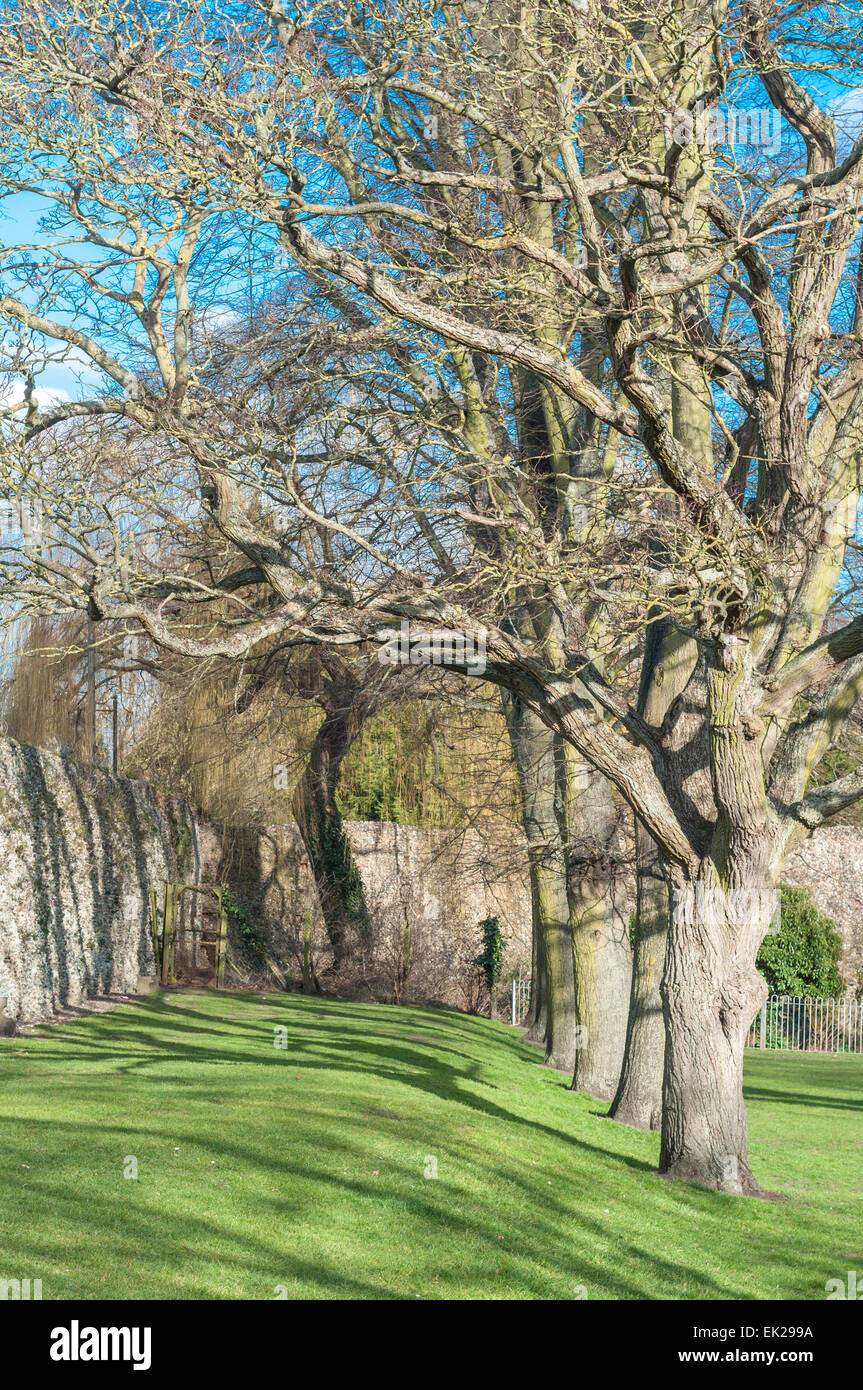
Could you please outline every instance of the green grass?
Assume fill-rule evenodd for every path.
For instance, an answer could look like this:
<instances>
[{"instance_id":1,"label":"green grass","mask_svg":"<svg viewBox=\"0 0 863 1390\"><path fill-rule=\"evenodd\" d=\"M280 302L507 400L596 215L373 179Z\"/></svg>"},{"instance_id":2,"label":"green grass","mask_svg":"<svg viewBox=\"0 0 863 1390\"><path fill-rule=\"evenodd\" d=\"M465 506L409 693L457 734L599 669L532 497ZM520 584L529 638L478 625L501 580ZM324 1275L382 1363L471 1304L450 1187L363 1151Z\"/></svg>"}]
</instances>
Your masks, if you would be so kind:
<instances>
[{"instance_id":1,"label":"green grass","mask_svg":"<svg viewBox=\"0 0 863 1390\"><path fill-rule=\"evenodd\" d=\"M271 1299L282 1285L288 1297L573 1298L583 1285L589 1298L823 1298L825 1281L863 1264L861 1090L863 1058L748 1054L746 1071L753 1167L763 1184L788 1199L769 1203L736 1198L657 1179L658 1139L606 1121L598 1102L567 1092L567 1077L540 1067L536 1050L503 1025L447 1012L304 999L200 993L158 997L83 1021L0 1042L0 1278L42 1278L44 1298ZM288 1050L273 1046L277 1024L288 1027ZM137 1158L138 1180L123 1178L126 1156ZM428 1155L437 1159L437 1180L423 1176Z\"/></svg>"}]
</instances>

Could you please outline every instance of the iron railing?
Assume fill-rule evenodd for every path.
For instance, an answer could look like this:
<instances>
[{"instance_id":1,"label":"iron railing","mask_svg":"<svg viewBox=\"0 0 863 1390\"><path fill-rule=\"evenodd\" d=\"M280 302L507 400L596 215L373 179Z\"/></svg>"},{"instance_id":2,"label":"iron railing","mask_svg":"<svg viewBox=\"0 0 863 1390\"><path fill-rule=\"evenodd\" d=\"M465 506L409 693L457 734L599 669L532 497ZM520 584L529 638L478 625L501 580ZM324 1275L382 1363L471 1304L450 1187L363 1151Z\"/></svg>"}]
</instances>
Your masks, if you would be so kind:
<instances>
[{"instance_id":1,"label":"iron railing","mask_svg":"<svg viewBox=\"0 0 863 1390\"><path fill-rule=\"evenodd\" d=\"M863 1053L863 1001L851 998L826 998L772 995L753 1022L748 1039L748 1046L768 1049L836 1053Z\"/></svg>"},{"instance_id":2,"label":"iron railing","mask_svg":"<svg viewBox=\"0 0 863 1390\"><path fill-rule=\"evenodd\" d=\"M849 1053L863 1055L863 1001L851 998L828 998L772 995L751 1024L747 1045L754 1048L829 1053ZM520 1025L526 1017L530 1003L531 977L518 977L511 981L511 1015L513 1027Z\"/></svg>"}]
</instances>

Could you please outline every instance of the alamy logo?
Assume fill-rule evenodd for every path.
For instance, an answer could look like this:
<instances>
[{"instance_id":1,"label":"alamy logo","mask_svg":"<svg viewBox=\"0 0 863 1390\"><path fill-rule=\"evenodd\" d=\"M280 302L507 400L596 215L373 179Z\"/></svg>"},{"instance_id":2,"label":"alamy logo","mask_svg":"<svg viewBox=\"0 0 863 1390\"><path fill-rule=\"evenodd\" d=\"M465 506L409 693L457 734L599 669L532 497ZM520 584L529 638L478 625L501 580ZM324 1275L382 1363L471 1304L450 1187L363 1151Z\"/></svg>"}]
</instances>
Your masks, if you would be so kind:
<instances>
[{"instance_id":1,"label":"alamy logo","mask_svg":"<svg viewBox=\"0 0 863 1390\"><path fill-rule=\"evenodd\" d=\"M20 533L22 544L26 548L40 544L43 531L43 512L41 500L6 496L0 496L0 535L5 536L14 533Z\"/></svg>"},{"instance_id":2,"label":"alamy logo","mask_svg":"<svg viewBox=\"0 0 863 1390\"><path fill-rule=\"evenodd\" d=\"M0 1301L42 1300L42 1279L0 1279Z\"/></svg>"},{"instance_id":3,"label":"alamy logo","mask_svg":"<svg viewBox=\"0 0 863 1390\"><path fill-rule=\"evenodd\" d=\"M151 1365L151 1328L145 1328L80 1326L78 1320L72 1320L69 1327L55 1327L51 1333L50 1358L55 1361L132 1362L134 1370L148 1370Z\"/></svg>"},{"instance_id":4,"label":"alamy logo","mask_svg":"<svg viewBox=\"0 0 863 1390\"><path fill-rule=\"evenodd\" d=\"M702 101L698 101L694 110L679 107L665 115L666 144L684 147L693 143L700 147L711 148L725 144L758 146L764 148L772 155L777 155L781 147L782 129L781 114L774 108L742 110L734 107L705 106Z\"/></svg>"},{"instance_id":5,"label":"alamy logo","mask_svg":"<svg viewBox=\"0 0 863 1390\"><path fill-rule=\"evenodd\" d=\"M825 1283L825 1288L827 1300L850 1300L863 1301L863 1277L858 1284L857 1271L848 1271L846 1282L839 1278L831 1278Z\"/></svg>"},{"instance_id":6,"label":"alamy logo","mask_svg":"<svg viewBox=\"0 0 863 1390\"><path fill-rule=\"evenodd\" d=\"M777 934L781 926L781 895L778 889L770 888L734 889L726 891L719 887L700 884L686 884L672 892L672 912L674 921L682 925L698 925L717 920L725 920L732 923L750 919L769 923L766 929L769 934Z\"/></svg>"},{"instance_id":7,"label":"alamy logo","mask_svg":"<svg viewBox=\"0 0 863 1390\"><path fill-rule=\"evenodd\" d=\"M485 631L481 628L476 637L457 630L443 629L412 634L407 620L403 620L399 632L388 639L378 653L380 664L413 665L463 666L470 675L483 675L486 669L486 642Z\"/></svg>"}]
</instances>

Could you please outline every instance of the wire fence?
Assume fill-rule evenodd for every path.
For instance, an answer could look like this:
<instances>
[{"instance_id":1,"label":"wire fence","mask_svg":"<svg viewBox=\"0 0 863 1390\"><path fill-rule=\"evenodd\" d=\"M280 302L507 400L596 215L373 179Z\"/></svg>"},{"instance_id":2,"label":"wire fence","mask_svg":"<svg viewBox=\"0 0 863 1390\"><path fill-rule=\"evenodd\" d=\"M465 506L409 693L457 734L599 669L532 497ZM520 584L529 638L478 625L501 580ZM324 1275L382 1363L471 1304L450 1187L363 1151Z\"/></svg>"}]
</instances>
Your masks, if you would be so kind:
<instances>
[{"instance_id":1,"label":"wire fence","mask_svg":"<svg viewBox=\"0 0 863 1390\"><path fill-rule=\"evenodd\" d=\"M770 997L752 1023L747 1045L758 1048L833 1053L863 1053L863 1001L849 998L821 998L775 995Z\"/></svg>"}]
</instances>

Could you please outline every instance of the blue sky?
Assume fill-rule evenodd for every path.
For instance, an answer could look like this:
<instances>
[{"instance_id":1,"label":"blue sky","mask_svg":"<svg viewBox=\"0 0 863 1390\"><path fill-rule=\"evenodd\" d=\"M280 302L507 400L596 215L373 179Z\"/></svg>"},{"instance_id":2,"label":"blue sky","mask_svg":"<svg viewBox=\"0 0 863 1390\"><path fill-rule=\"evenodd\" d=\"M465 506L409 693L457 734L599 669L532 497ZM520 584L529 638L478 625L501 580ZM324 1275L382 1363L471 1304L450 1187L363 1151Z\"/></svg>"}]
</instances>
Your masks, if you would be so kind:
<instances>
[{"instance_id":1,"label":"blue sky","mask_svg":"<svg viewBox=\"0 0 863 1390\"><path fill-rule=\"evenodd\" d=\"M40 232L39 221L51 205L33 194L17 194L0 202L0 244L8 245L44 240L44 234ZM40 391L46 394L41 398L79 398L100 385L103 379L82 354L75 354L75 360L47 364L39 379ZM863 87L847 88L822 77L817 83L839 130L839 158L844 156L863 125ZM231 299L236 296L238 283L228 263L225 269L225 303L212 305L211 326L222 318L227 324L232 321ZM6 399L11 390L6 387Z\"/></svg>"}]
</instances>

